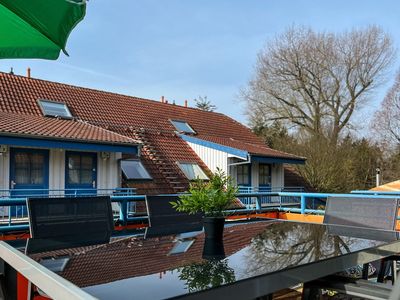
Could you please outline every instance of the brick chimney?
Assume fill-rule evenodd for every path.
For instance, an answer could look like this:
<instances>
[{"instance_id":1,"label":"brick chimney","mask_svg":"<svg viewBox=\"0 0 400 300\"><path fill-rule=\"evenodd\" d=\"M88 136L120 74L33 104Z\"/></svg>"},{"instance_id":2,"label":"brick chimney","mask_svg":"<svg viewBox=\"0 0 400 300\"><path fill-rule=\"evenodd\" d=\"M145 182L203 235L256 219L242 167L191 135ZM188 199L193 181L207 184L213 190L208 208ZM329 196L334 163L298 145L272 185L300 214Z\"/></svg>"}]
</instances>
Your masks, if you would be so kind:
<instances>
[{"instance_id":1,"label":"brick chimney","mask_svg":"<svg viewBox=\"0 0 400 300\"><path fill-rule=\"evenodd\" d=\"M185 100L184 102L184 106L187 107L188 107L188 100Z\"/></svg>"},{"instance_id":2,"label":"brick chimney","mask_svg":"<svg viewBox=\"0 0 400 300\"><path fill-rule=\"evenodd\" d=\"M165 103L165 101L164 96L161 96L161 103Z\"/></svg>"},{"instance_id":3,"label":"brick chimney","mask_svg":"<svg viewBox=\"0 0 400 300\"><path fill-rule=\"evenodd\" d=\"M29 66L27 69L27 78L31 78L31 69Z\"/></svg>"}]
</instances>

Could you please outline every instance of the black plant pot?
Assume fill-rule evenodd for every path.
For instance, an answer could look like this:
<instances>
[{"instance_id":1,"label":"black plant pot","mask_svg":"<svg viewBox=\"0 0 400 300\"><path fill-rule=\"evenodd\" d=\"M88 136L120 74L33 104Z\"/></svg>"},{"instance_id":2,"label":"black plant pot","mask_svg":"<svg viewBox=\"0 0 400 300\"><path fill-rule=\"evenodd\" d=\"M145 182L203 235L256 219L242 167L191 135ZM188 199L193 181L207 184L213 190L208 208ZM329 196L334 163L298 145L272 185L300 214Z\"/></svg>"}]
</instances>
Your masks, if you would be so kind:
<instances>
[{"instance_id":1,"label":"black plant pot","mask_svg":"<svg viewBox=\"0 0 400 300\"><path fill-rule=\"evenodd\" d=\"M225 258L227 256L225 256L223 240L219 240L206 238L204 242L203 252L202 254L202 258L208 260L220 260Z\"/></svg>"},{"instance_id":2,"label":"black plant pot","mask_svg":"<svg viewBox=\"0 0 400 300\"><path fill-rule=\"evenodd\" d=\"M203 224L204 224L205 238L207 239L222 240L223 238L223 234L225 219L224 217L204 217Z\"/></svg>"}]
</instances>

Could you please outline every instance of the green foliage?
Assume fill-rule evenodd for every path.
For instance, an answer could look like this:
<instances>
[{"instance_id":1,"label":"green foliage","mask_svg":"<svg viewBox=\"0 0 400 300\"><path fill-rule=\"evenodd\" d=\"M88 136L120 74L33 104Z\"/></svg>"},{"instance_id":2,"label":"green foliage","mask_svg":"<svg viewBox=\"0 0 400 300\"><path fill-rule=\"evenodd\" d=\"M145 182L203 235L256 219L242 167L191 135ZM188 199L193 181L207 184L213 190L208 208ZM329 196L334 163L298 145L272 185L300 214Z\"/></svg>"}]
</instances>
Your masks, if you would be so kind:
<instances>
[{"instance_id":1,"label":"green foliage","mask_svg":"<svg viewBox=\"0 0 400 300\"><path fill-rule=\"evenodd\" d=\"M317 137L301 138L301 134L296 133L296 136L284 135L274 135L273 144L275 149L280 150L308 158L305 165L298 165L295 167L298 173L318 192L336 192L340 193L358 189L362 190L371 188L375 186L375 171L377 167L381 167L387 180L389 176L383 163L384 159L384 154L380 147L365 139L358 139L351 136L347 136L339 141L337 145L332 145L329 140L322 137ZM394 157L390 168L392 169L398 165ZM261 137L265 137L265 131L261 131ZM259 128L255 128L255 132L260 133Z\"/></svg>"},{"instance_id":2,"label":"green foliage","mask_svg":"<svg viewBox=\"0 0 400 300\"><path fill-rule=\"evenodd\" d=\"M233 202L235 200L238 189L233 183L232 179L219 169L215 173L208 182L198 179L190 185L188 193L180 196L178 201L170 203L177 211L186 212L190 214L194 214L202 211L207 216L223 216L225 211Z\"/></svg>"},{"instance_id":3,"label":"green foliage","mask_svg":"<svg viewBox=\"0 0 400 300\"><path fill-rule=\"evenodd\" d=\"M207 99L207 96L201 97L203 96L199 96L196 100L195 98L194 100L196 104L195 106L200 109L204 111L211 111L209 112L215 111L217 107L211 103L211 101Z\"/></svg>"},{"instance_id":4,"label":"green foliage","mask_svg":"<svg viewBox=\"0 0 400 300\"><path fill-rule=\"evenodd\" d=\"M289 142L293 142L293 138L289 134L287 128L278 121L274 121L272 124L268 125L261 121L256 121L253 127L253 132L264 140L267 145L272 148L278 148L282 147L285 143Z\"/></svg>"},{"instance_id":5,"label":"green foliage","mask_svg":"<svg viewBox=\"0 0 400 300\"><path fill-rule=\"evenodd\" d=\"M189 292L201 291L209 288L221 286L223 284L231 283L235 281L235 277L234 270L227 265L227 261L212 260L202 263L194 264L187 266L181 268L179 278L186 282L186 286Z\"/></svg>"}]
</instances>

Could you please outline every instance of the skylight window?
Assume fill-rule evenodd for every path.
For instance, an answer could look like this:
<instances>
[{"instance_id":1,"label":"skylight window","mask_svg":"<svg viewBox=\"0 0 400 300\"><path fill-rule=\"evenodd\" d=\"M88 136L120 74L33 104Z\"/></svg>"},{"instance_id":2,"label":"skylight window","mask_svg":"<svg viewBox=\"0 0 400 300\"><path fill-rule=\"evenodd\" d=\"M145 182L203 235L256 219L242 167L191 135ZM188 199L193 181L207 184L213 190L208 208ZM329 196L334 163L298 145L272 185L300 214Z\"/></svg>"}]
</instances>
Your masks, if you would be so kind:
<instances>
[{"instance_id":1,"label":"skylight window","mask_svg":"<svg viewBox=\"0 0 400 300\"><path fill-rule=\"evenodd\" d=\"M188 179L191 180L200 179L207 180L209 179L202 169L196 164L194 163L182 163L178 162L178 165Z\"/></svg>"},{"instance_id":2,"label":"skylight window","mask_svg":"<svg viewBox=\"0 0 400 300\"><path fill-rule=\"evenodd\" d=\"M139 160L122 160L121 163L121 168L124 175L128 180L147 180L152 179L152 178L143 165Z\"/></svg>"},{"instance_id":3,"label":"skylight window","mask_svg":"<svg viewBox=\"0 0 400 300\"><path fill-rule=\"evenodd\" d=\"M71 119L72 115L68 107L65 103L46 100L38 100L39 104L44 115L45 116L58 117L67 119Z\"/></svg>"},{"instance_id":4,"label":"skylight window","mask_svg":"<svg viewBox=\"0 0 400 300\"><path fill-rule=\"evenodd\" d=\"M194 240L180 240L176 242L174 246L171 250L169 254L171 255L175 254L179 254L187 252L190 247L191 247L194 242Z\"/></svg>"},{"instance_id":5,"label":"skylight window","mask_svg":"<svg viewBox=\"0 0 400 300\"><path fill-rule=\"evenodd\" d=\"M175 120L171 120L172 125L173 124L177 131L181 132L194 134L196 133L193 129L187 122L183 121Z\"/></svg>"},{"instance_id":6,"label":"skylight window","mask_svg":"<svg viewBox=\"0 0 400 300\"><path fill-rule=\"evenodd\" d=\"M63 272L67 264L70 259L69 257L59 257L57 258L46 258L41 260L40 263L41 265L54 272Z\"/></svg>"}]
</instances>

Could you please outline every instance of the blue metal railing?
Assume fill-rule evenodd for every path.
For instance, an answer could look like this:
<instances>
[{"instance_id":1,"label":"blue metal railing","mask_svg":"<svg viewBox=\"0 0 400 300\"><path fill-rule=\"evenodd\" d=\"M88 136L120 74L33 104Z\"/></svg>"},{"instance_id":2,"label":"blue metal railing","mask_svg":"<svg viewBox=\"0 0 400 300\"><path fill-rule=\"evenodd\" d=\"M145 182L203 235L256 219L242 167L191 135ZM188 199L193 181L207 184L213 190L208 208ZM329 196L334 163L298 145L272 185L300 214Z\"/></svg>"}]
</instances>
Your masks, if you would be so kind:
<instances>
[{"instance_id":1,"label":"blue metal railing","mask_svg":"<svg viewBox=\"0 0 400 300\"><path fill-rule=\"evenodd\" d=\"M376 199L387 198L391 199L394 198L398 198L398 196L394 195L372 194L362 194L352 193L348 194L328 193L287 193L283 192L281 193L277 193L278 196L291 197L295 198L300 199L300 208L281 208L285 211L298 212L302 214L324 214L324 207L312 207L311 203L317 199L322 202L325 202L328 197L337 197L360 198L369 198Z\"/></svg>"},{"instance_id":2,"label":"blue metal railing","mask_svg":"<svg viewBox=\"0 0 400 300\"><path fill-rule=\"evenodd\" d=\"M71 196L77 196L100 195L131 195L136 194L136 188L125 188L103 189L95 189L87 188L85 189L0 189L0 199L5 197L9 198L22 197L37 197L58 196L62 196L66 195Z\"/></svg>"},{"instance_id":3,"label":"blue metal railing","mask_svg":"<svg viewBox=\"0 0 400 300\"><path fill-rule=\"evenodd\" d=\"M0 190L0 232L3 232L13 230L25 230L29 228L28 223L26 205L26 199L29 197L61 197L65 195L77 197L99 195L110 195L113 205L113 210L115 213L115 218L119 220L120 223L125 224L136 214L136 201L144 201L145 197L136 195L136 189L132 188L115 188L113 189L36 189ZM135 218L138 219L143 218L142 216Z\"/></svg>"},{"instance_id":4,"label":"blue metal railing","mask_svg":"<svg viewBox=\"0 0 400 300\"><path fill-rule=\"evenodd\" d=\"M400 193L369 193L353 192L349 194L325 193L284 192L258 192L250 193L249 190L245 193L240 193L236 196L244 202L251 198L251 206L246 204L246 208L242 209L229 210L227 213L248 212L254 212L258 213L267 211L272 209L284 212L290 212L304 214L313 214L324 215L324 203L328 197L368 198L399 198ZM147 220L147 214L138 214L133 208L138 201L145 201L145 195L136 195L133 190L123 189L119 191L113 190L115 192L109 196L113 204L113 208L115 212L114 217L119 224L125 225L133 221L142 221ZM16 218L10 214L0 214L0 232L20 231L29 229L27 218ZM0 212L15 206L26 207L26 197L10 198L4 197L0 199ZM264 201L269 198L268 202ZM76 197L84 195L81 194Z\"/></svg>"},{"instance_id":5,"label":"blue metal railing","mask_svg":"<svg viewBox=\"0 0 400 300\"><path fill-rule=\"evenodd\" d=\"M119 195L112 195L110 196L112 203L118 204L118 213L114 215L114 220L121 224L125 225L130 221L147 220L147 216L137 216L136 212L132 212L129 207L130 202L142 201L146 200L144 195L127 195L123 196ZM10 215L0 218L0 223L3 223L0 226L0 232L20 231L25 230L29 230L28 218L16 218ZM6 207L21 206L26 207L26 198L15 198L11 199L4 199L0 200L0 207Z\"/></svg>"},{"instance_id":6,"label":"blue metal railing","mask_svg":"<svg viewBox=\"0 0 400 300\"><path fill-rule=\"evenodd\" d=\"M271 204L282 203L290 204L299 203L299 199L294 199L291 197L284 197L286 196L281 197L271 196L270 193L287 192L304 192L304 187L278 187L262 186L258 187L248 186L239 186L239 195L251 194L255 194L255 193L259 194L258 197L249 197L241 196L240 199L245 206L249 209L254 208L258 208L258 206L256 205L267 206Z\"/></svg>"},{"instance_id":7,"label":"blue metal railing","mask_svg":"<svg viewBox=\"0 0 400 300\"><path fill-rule=\"evenodd\" d=\"M400 196L400 191L379 191L361 190L355 190L350 192L353 194L357 194L370 195L385 195L396 196Z\"/></svg>"}]
</instances>

